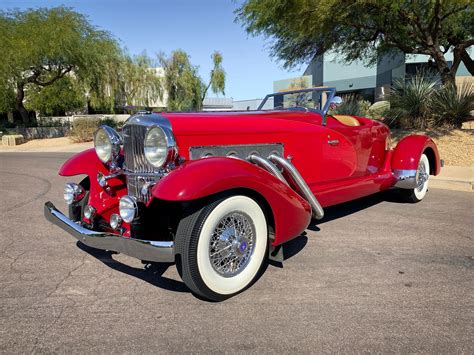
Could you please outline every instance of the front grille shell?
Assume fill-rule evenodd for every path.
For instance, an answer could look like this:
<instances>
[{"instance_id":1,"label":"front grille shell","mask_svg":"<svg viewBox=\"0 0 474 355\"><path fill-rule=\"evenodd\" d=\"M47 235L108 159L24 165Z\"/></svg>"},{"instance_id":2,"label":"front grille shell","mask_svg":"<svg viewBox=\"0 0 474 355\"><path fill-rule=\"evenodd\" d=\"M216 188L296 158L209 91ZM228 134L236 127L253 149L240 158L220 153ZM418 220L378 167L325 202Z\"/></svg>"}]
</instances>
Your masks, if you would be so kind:
<instances>
[{"instance_id":1,"label":"front grille shell","mask_svg":"<svg viewBox=\"0 0 474 355\"><path fill-rule=\"evenodd\" d=\"M144 184L149 183L155 183L166 174L166 170L162 168L154 168L147 160L144 153L144 139L149 128L155 126L160 126L171 130L171 125L167 119L157 114L141 114L139 115L131 116L127 121L122 130L124 159L123 170L127 176L127 186L129 195L137 198L137 200L146 204L151 198L151 188L146 195L141 195L141 189Z\"/></svg>"}]
</instances>

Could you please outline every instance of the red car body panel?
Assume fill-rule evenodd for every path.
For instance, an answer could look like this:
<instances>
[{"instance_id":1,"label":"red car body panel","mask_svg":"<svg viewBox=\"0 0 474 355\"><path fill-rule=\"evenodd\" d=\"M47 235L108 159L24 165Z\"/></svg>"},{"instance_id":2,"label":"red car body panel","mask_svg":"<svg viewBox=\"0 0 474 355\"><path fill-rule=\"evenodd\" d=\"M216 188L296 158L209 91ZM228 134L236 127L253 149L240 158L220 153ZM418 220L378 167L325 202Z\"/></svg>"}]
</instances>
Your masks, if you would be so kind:
<instances>
[{"instance_id":1,"label":"red car body panel","mask_svg":"<svg viewBox=\"0 0 474 355\"><path fill-rule=\"evenodd\" d=\"M218 157L190 160L190 148L200 146L245 145L260 144L283 144L285 157L291 160L323 207L359 198L392 187L395 182L393 171L398 169L415 170L422 152L428 152L433 166L432 175L438 175L440 168L439 155L435 144L429 137L414 135L401 140L394 150L386 150L390 132L388 127L377 121L356 116L361 126L346 126L331 116L327 116L326 125L322 126L322 116L314 111L271 111L210 113L160 113L170 122L183 163L159 180L152 190L153 197L167 201L189 201L233 189L246 189L255 191L267 201L272 211L275 225L275 245L280 244L300 234L310 224L311 214L310 205L292 189L266 171L248 162L233 158ZM97 208L97 213L107 221L112 213L118 213L118 199L127 193L126 183L124 175L109 180L110 189L104 189L97 184L96 173L110 174L107 168L98 158L92 148L75 156L66 162L60 170L60 175L67 176L85 174L90 177L91 187L89 203ZM330 141L337 141L337 145L331 145Z\"/></svg>"},{"instance_id":2,"label":"red car body panel","mask_svg":"<svg viewBox=\"0 0 474 355\"><path fill-rule=\"evenodd\" d=\"M394 151L391 164L392 169L404 169L413 170L417 169L420 157L426 151L433 155L432 157L428 156L428 158L435 162L434 167L430 160L430 167L433 167L433 171L429 172L433 175L438 175L440 171L440 165L439 163L440 159L438 150L436 145L430 137L423 135L411 135L402 139L397 145Z\"/></svg>"},{"instance_id":3,"label":"red car body panel","mask_svg":"<svg viewBox=\"0 0 474 355\"><path fill-rule=\"evenodd\" d=\"M103 189L98 183L96 177L98 172L108 175L110 173L106 166L98 159L95 149L91 148L75 155L63 164L59 171L59 176L66 176L87 175L90 179L89 202L96 209L96 213L104 220L109 221L112 213L118 213L118 205L120 197L127 194L127 188L124 176L119 176L108 181L109 188ZM124 235L129 235L128 231L128 225L124 222L124 226L128 232Z\"/></svg>"},{"instance_id":4,"label":"red car body panel","mask_svg":"<svg viewBox=\"0 0 474 355\"><path fill-rule=\"evenodd\" d=\"M280 244L292 237L299 235L306 229L311 220L311 209L308 203L291 188L266 171L258 167L240 159L220 157L215 157L196 160L187 162L166 176L156 185L152 191L153 196L162 200L175 201L188 201L198 199L225 191L239 189L245 189L255 191L267 201L273 215L275 227L275 236L274 245Z\"/></svg>"}]
</instances>

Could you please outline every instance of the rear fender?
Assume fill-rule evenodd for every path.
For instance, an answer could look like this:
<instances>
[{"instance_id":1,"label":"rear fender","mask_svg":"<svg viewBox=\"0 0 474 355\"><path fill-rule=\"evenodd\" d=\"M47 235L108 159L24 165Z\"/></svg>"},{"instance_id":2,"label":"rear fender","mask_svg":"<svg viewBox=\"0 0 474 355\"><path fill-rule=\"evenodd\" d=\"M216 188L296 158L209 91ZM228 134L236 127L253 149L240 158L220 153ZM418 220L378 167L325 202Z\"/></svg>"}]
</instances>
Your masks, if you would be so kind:
<instances>
[{"instance_id":1,"label":"rear fender","mask_svg":"<svg viewBox=\"0 0 474 355\"><path fill-rule=\"evenodd\" d=\"M394 149L391 161L391 165L392 171L411 170L417 170L420 158L422 154L426 154L430 164L430 175L438 175L440 171L441 165L439 154L437 147L433 140L429 137L425 135L410 135L401 140Z\"/></svg>"},{"instance_id":2,"label":"rear fender","mask_svg":"<svg viewBox=\"0 0 474 355\"><path fill-rule=\"evenodd\" d=\"M235 189L241 189L252 190L264 198L269 205L274 218L275 238L273 245L277 245L301 234L307 227L311 220L311 208L307 202L288 186L266 171L246 161L234 158L212 157L187 162L171 172L157 183L152 191L152 195L156 198L167 201L191 201Z\"/></svg>"}]
</instances>

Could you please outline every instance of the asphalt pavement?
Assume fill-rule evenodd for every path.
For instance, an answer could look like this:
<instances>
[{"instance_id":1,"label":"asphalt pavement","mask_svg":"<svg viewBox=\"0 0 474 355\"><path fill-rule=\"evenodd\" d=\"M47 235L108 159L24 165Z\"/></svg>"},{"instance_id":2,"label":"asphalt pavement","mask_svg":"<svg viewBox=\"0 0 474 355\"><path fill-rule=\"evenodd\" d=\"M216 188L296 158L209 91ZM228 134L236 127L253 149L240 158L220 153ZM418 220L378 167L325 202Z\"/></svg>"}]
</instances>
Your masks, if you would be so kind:
<instances>
[{"instance_id":1,"label":"asphalt pavement","mask_svg":"<svg viewBox=\"0 0 474 355\"><path fill-rule=\"evenodd\" d=\"M72 179L59 177L56 171L71 153L0 153L0 353L175 353L188 352L359 353L363 352L428 353L474 353L474 193L431 189L423 202L414 205L398 203L395 193L387 192L327 209L325 219L311 226L306 233L286 245L284 266L270 264L259 280L247 291L225 302L213 303L200 300L189 292L172 265L153 265L146 267L132 258L89 249L43 218L43 204L48 199L62 209L66 208L62 198L63 184Z\"/></svg>"}]
</instances>

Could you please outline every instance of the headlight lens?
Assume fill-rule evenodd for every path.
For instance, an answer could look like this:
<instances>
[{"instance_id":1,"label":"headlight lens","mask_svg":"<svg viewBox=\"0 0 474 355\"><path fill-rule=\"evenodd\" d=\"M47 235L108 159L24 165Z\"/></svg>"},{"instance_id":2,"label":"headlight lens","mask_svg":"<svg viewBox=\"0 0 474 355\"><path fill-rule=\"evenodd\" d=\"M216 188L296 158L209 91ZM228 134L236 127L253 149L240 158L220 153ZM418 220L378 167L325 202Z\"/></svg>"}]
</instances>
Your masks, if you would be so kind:
<instances>
[{"instance_id":1,"label":"headlight lens","mask_svg":"<svg viewBox=\"0 0 474 355\"><path fill-rule=\"evenodd\" d=\"M116 230L120 227L122 222L122 219L119 215L114 213L114 214L111 215L110 220L110 225L112 229Z\"/></svg>"},{"instance_id":2,"label":"headlight lens","mask_svg":"<svg viewBox=\"0 0 474 355\"><path fill-rule=\"evenodd\" d=\"M120 137L117 132L110 127L106 126L101 126L95 133L94 138L94 142L96 153L100 160L104 163L108 163L116 159L120 152L120 147L121 141Z\"/></svg>"},{"instance_id":3,"label":"headlight lens","mask_svg":"<svg viewBox=\"0 0 474 355\"><path fill-rule=\"evenodd\" d=\"M124 196L120 197L119 208L120 217L127 223L131 223L135 218L138 212L138 206L135 198L130 196Z\"/></svg>"},{"instance_id":4,"label":"headlight lens","mask_svg":"<svg viewBox=\"0 0 474 355\"><path fill-rule=\"evenodd\" d=\"M168 162L175 157L176 148L174 138L171 132L167 132L161 127L156 126L149 129L146 135L144 143L144 150L145 156L149 163L155 167L162 167Z\"/></svg>"},{"instance_id":5,"label":"headlight lens","mask_svg":"<svg viewBox=\"0 0 474 355\"><path fill-rule=\"evenodd\" d=\"M69 205L80 200L84 197L85 192L83 188L79 185L74 183L66 183L64 187L64 198L65 202Z\"/></svg>"}]
</instances>

